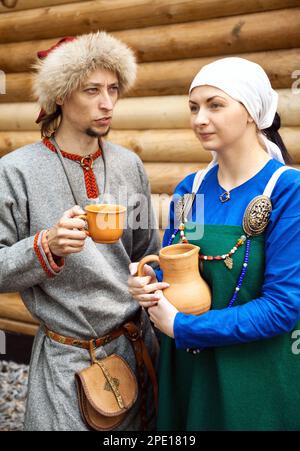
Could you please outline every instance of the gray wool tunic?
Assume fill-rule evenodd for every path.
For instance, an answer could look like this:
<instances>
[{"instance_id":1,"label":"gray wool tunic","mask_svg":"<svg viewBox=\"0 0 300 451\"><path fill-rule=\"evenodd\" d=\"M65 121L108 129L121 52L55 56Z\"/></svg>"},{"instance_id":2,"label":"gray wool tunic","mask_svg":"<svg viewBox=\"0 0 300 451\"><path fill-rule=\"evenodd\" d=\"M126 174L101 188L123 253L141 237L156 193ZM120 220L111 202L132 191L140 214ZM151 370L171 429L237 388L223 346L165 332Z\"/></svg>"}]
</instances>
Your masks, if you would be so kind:
<instances>
[{"instance_id":1,"label":"gray wool tunic","mask_svg":"<svg viewBox=\"0 0 300 451\"><path fill-rule=\"evenodd\" d=\"M128 225L125 229L121 240L114 244L97 244L87 237L83 252L67 256L62 270L57 274L47 265L54 277L49 277L41 265L34 248L34 238L37 232L47 229L56 224L64 212L76 204L58 155L50 150L41 142L22 147L0 159L0 292L20 292L23 300L32 315L42 323L35 338L31 361L25 424L25 430L87 430L86 426L81 417L78 405L74 373L90 365L90 355L86 350L54 342L44 334L43 324L60 334L81 339L88 339L103 336L133 317L140 307L128 292L127 281L129 273L128 266L130 262L139 261L143 256L159 252L159 239L151 208L149 184L141 161L133 152L108 142L103 142L103 155L94 161L94 170L100 193L99 203L105 200L116 203L126 204ZM74 161L63 158L78 202L81 207L94 202L87 197L83 171L80 165ZM137 370L131 344L123 335L103 347L98 348L96 354L99 359L115 352L124 357L135 373ZM143 312L145 341L153 360L157 362L158 344L147 315ZM118 430L136 430L140 428L139 398ZM151 429L155 421L152 386L148 380L148 416ZM46 259L40 239L37 244L42 256ZM134 216L142 227L136 228L137 224L132 224ZM141 200L136 194L142 194Z\"/></svg>"}]
</instances>

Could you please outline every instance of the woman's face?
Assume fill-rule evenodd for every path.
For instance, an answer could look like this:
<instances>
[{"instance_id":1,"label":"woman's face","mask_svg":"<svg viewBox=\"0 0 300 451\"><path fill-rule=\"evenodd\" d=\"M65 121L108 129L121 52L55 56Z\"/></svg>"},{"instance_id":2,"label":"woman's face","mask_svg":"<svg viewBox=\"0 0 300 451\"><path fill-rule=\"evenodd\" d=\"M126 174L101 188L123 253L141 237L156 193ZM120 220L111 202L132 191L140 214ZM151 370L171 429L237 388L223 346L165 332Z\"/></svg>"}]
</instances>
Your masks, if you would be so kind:
<instances>
[{"instance_id":1,"label":"woman's face","mask_svg":"<svg viewBox=\"0 0 300 451\"><path fill-rule=\"evenodd\" d=\"M205 150L220 150L232 147L238 143L245 133L247 128L253 121L246 109L241 103L233 99L223 91L212 86L205 85L193 89L189 98L189 105L191 113L191 126L203 146Z\"/></svg>"}]
</instances>

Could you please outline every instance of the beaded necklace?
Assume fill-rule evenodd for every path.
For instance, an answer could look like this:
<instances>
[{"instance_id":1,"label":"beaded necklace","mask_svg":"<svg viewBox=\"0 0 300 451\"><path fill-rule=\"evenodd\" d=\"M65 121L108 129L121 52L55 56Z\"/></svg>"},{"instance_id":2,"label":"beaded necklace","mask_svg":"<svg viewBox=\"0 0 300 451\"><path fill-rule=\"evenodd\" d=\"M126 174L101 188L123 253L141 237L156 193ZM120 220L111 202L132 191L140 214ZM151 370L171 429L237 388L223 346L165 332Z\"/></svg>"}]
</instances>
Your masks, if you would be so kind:
<instances>
[{"instance_id":1,"label":"beaded necklace","mask_svg":"<svg viewBox=\"0 0 300 451\"><path fill-rule=\"evenodd\" d=\"M199 254L199 259L204 261L223 260L228 269L232 269L233 265L233 260L231 257L238 249L241 246L246 242L246 249L242 269L238 282L235 288L234 293L228 304L228 307L231 307L237 298L237 294L241 287L243 280L245 276L249 258L250 246L251 242L250 240L250 236L241 235L238 239L235 245L227 254L212 256L201 254ZM176 229L169 240L168 245L172 244L178 232L180 231L180 243L188 243L187 239L184 232L185 228L185 224L181 223L178 229Z\"/></svg>"}]
</instances>

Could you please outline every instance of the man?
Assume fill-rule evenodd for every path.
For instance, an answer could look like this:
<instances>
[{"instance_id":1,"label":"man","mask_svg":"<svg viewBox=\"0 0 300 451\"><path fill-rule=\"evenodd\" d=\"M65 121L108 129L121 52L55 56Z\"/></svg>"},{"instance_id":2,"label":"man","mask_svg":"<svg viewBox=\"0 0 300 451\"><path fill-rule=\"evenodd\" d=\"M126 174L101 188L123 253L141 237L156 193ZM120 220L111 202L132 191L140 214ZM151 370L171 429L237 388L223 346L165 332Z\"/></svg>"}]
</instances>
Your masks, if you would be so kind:
<instances>
[{"instance_id":1,"label":"man","mask_svg":"<svg viewBox=\"0 0 300 451\"><path fill-rule=\"evenodd\" d=\"M133 54L123 43L103 32L65 39L49 50L40 52L34 83L34 90L42 110L38 119L42 124L43 141L18 149L0 160L0 292L19 291L28 309L41 323L34 344L31 362L25 425L25 430L85 430L90 428L81 416L76 391L75 374L90 366L89 350L82 345L94 339L113 334L130 321L140 330L153 362L157 356L157 342L147 316L129 294L127 286L129 261L138 261L146 254L157 253L159 246L157 232L154 228L148 182L140 159L133 153L119 146L101 140L109 131L114 106L118 98L132 86L137 71ZM151 368L144 366L144 361L136 363L136 345L122 332L116 338L100 342L95 351L98 361L115 353L124 358L139 380L139 397L116 429L123 430L153 429L155 417ZM86 223L78 216L84 213L82 207L91 203L100 203L108 199L112 203L127 203L128 223L120 240L114 244L97 244L87 237L84 227ZM134 227L131 220L136 210L143 219L144 227ZM138 194L145 200L130 206L130 199ZM144 352L143 343L137 340Z\"/></svg>"}]
</instances>

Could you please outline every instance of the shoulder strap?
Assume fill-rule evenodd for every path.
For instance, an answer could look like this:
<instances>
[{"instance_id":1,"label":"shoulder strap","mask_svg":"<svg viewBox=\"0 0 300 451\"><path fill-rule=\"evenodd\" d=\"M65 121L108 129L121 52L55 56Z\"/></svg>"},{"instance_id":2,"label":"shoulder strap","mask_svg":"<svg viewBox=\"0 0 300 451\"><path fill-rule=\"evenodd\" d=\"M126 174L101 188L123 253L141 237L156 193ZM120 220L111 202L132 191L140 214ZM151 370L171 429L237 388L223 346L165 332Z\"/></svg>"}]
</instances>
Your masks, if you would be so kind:
<instances>
[{"instance_id":1,"label":"shoulder strap","mask_svg":"<svg viewBox=\"0 0 300 451\"><path fill-rule=\"evenodd\" d=\"M186 222L189 213L192 207L195 196L197 193L207 172L211 169L211 167L207 167L207 168L203 170L199 170L196 174L194 178L192 189L192 195L188 197L187 203L184 207L184 212L183 217Z\"/></svg>"},{"instance_id":2,"label":"shoulder strap","mask_svg":"<svg viewBox=\"0 0 300 451\"><path fill-rule=\"evenodd\" d=\"M283 172L290 169L296 169L289 166L282 166L275 171L268 182L263 193L263 195L267 196L267 197L271 198L272 193L277 181Z\"/></svg>"}]
</instances>

